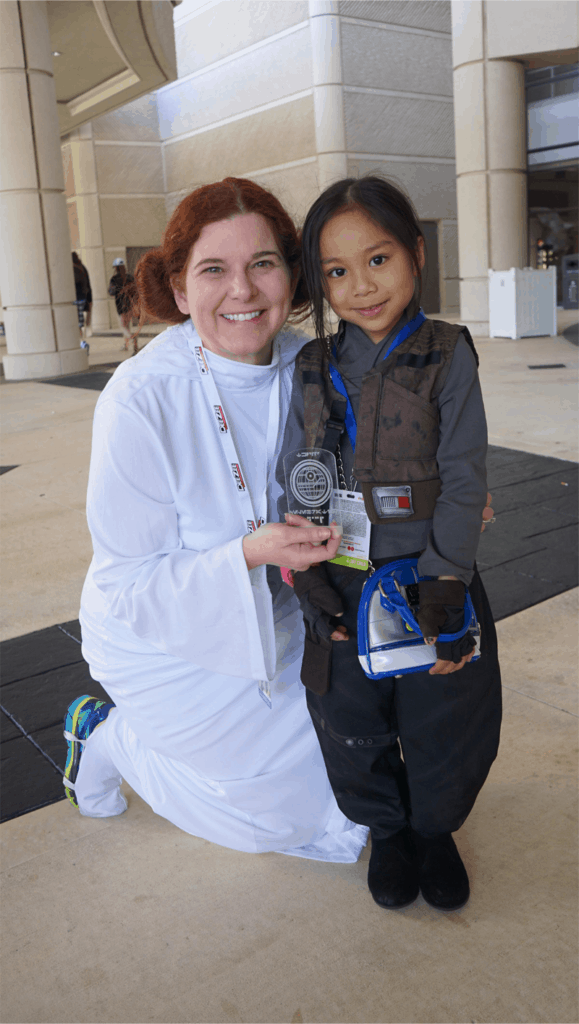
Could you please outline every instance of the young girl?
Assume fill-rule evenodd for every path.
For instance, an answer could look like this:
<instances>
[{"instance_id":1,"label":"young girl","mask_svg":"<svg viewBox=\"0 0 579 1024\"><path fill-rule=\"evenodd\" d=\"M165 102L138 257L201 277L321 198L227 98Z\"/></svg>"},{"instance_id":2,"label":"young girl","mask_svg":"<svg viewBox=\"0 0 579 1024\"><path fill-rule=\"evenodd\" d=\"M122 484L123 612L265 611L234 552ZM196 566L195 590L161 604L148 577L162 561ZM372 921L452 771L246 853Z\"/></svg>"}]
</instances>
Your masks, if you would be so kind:
<instances>
[{"instance_id":1,"label":"young girl","mask_svg":"<svg viewBox=\"0 0 579 1024\"><path fill-rule=\"evenodd\" d=\"M303 264L318 337L299 352L282 455L302 447L326 448L335 454L342 488L361 491L371 526L368 571L327 562L295 574L294 582L306 622L306 646L302 671L309 707L338 804L347 818L370 827L372 842L368 881L372 896L382 908L400 908L414 901L420 889L426 901L437 908L454 911L469 900L469 879L451 834L465 822L497 753L501 713L501 695L495 631L490 608L474 563L486 493L486 426L474 348L467 328L425 319L420 310L421 275L424 265L424 241L411 203L396 187L379 177L343 180L326 189L310 210L303 229ZM359 665L356 632L357 611L363 586L373 568L408 555L419 556L418 573L434 579L420 583L418 619L427 642L460 629L467 585L482 629L482 656L472 663L472 638L436 645L437 661L433 668L396 678L369 679ZM411 487L408 507L395 516L379 502L379 487ZM329 339L323 314L326 300L340 321L337 332Z\"/></svg>"}]
</instances>

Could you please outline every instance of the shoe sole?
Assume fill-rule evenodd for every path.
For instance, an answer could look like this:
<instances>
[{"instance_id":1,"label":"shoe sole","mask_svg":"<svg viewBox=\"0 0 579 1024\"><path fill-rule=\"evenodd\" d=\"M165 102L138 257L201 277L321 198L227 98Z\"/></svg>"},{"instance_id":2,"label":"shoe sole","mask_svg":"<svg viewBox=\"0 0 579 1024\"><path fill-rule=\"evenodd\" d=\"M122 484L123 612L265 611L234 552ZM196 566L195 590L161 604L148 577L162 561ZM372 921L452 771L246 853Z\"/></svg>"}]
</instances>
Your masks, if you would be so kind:
<instances>
[{"instance_id":1,"label":"shoe sole","mask_svg":"<svg viewBox=\"0 0 579 1024\"><path fill-rule=\"evenodd\" d=\"M396 910L403 909L408 906L412 905L416 900L418 898L419 892L415 896L403 903L398 904L391 906L378 901L374 896L370 893L374 901L381 909L388 910Z\"/></svg>"}]
</instances>

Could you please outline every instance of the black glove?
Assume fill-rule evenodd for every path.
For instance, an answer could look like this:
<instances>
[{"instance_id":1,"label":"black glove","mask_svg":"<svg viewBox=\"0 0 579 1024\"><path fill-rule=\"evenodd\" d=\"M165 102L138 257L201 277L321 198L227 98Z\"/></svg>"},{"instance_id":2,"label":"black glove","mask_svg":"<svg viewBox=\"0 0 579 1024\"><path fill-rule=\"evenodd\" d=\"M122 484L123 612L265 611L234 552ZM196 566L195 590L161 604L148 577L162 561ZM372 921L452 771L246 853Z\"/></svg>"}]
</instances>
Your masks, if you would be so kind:
<instances>
[{"instance_id":1,"label":"black glove","mask_svg":"<svg viewBox=\"0 0 579 1024\"><path fill-rule=\"evenodd\" d=\"M416 616L425 639L432 637L438 637L440 633L455 633L461 629L464 621L465 586L461 581L445 580L434 580L419 582L419 609ZM476 641L466 633L461 639L452 642L436 643L437 658L457 664L474 649Z\"/></svg>"},{"instance_id":2,"label":"black glove","mask_svg":"<svg viewBox=\"0 0 579 1024\"><path fill-rule=\"evenodd\" d=\"M294 576L294 591L298 599L307 626L311 633L327 641L336 627L331 621L333 617L340 616L344 611L344 606L339 595L329 582L324 563L320 563L304 571L296 572Z\"/></svg>"}]
</instances>

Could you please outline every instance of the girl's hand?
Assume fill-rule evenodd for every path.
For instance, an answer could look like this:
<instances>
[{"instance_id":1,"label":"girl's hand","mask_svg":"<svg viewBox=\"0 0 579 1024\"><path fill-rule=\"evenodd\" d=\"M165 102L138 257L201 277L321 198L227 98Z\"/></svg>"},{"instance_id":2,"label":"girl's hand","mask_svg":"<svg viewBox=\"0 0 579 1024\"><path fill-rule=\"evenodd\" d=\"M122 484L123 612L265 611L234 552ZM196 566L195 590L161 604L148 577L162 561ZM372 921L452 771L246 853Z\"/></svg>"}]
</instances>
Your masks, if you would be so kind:
<instances>
[{"instance_id":1,"label":"girl's hand","mask_svg":"<svg viewBox=\"0 0 579 1024\"><path fill-rule=\"evenodd\" d=\"M481 528L481 533L484 532L486 522L494 522L494 511L491 506L492 499L492 495L487 491L487 502L482 514L483 522Z\"/></svg>"},{"instance_id":2,"label":"girl's hand","mask_svg":"<svg viewBox=\"0 0 579 1024\"><path fill-rule=\"evenodd\" d=\"M349 640L349 635L345 626L338 626L331 635L331 639L335 641Z\"/></svg>"},{"instance_id":3,"label":"girl's hand","mask_svg":"<svg viewBox=\"0 0 579 1024\"><path fill-rule=\"evenodd\" d=\"M433 675L438 674L451 674L463 668L466 663L471 661L474 654L474 649L458 663L446 660L438 659L435 664L429 671L429 674Z\"/></svg>"},{"instance_id":4,"label":"girl's hand","mask_svg":"<svg viewBox=\"0 0 579 1024\"><path fill-rule=\"evenodd\" d=\"M298 516L287 516L287 525L280 523L265 523L254 532L243 537L243 551L248 569L252 569L264 564L271 564L281 566L291 566L294 571L306 570L311 565L335 557L341 541L341 529L334 523L329 527L319 527ZM324 549L319 547L326 539L328 543ZM291 523L294 519L302 522Z\"/></svg>"}]
</instances>

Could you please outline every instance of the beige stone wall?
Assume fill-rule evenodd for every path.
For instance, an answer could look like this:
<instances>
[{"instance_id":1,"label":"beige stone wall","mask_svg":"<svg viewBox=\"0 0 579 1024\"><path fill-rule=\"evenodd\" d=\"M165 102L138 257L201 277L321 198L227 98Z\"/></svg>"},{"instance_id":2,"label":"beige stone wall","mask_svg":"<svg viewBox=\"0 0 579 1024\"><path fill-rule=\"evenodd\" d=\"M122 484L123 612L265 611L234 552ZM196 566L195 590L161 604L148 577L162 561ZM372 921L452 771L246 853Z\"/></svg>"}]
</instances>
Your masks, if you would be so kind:
<instances>
[{"instance_id":1,"label":"beige stone wall","mask_svg":"<svg viewBox=\"0 0 579 1024\"><path fill-rule=\"evenodd\" d=\"M487 54L489 59L520 56L530 58L541 55L545 64L577 60L573 53L579 45L579 9L575 0L500 0L500 4L492 2L486 4L486 22Z\"/></svg>"},{"instance_id":2,"label":"beige stone wall","mask_svg":"<svg viewBox=\"0 0 579 1024\"><path fill-rule=\"evenodd\" d=\"M158 93L159 122L163 148L167 217L187 193L199 185L231 175L251 178L272 189L297 219L302 220L317 191L317 160L312 88L312 68L308 2L301 0L273 2L266 0L224 0L184 22L176 10L176 42L180 80Z\"/></svg>"},{"instance_id":3,"label":"beige stone wall","mask_svg":"<svg viewBox=\"0 0 579 1024\"><path fill-rule=\"evenodd\" d=\"M168 216L186 193L199 184L229 175L248 176L271 188L300 222L321 187L336 174L379 172L398 181L415 202L420 218L438 221L441 277L440 292L449 310L457 306L456 203L455 199L450 2L413 0L334 0L330 3L276 2L225 0L192 16L175 14L179 79L158 93L159 124L162 138ZM324 19L318 15L327 15L322 55L311 48ZM343 164L327 132L332 117L332 129L341 139Z\"/></svg>"},{"instance_id":4,"label":"beige stone wall","mask_svg":"<svg viewBox=\"0 0 579 1024\"><path fill-rule=\"evenodd\" d=\"M180 10L176 11L175 27L178 74L181 78L255 45L308 19L308 0L243 0L224 0L207 11L202 11L194 18L183 22Z\"/></svg>"},{"instance_id":5,"label":"beige stone wall","mask_svg":"<svg viewBox=\"0 0 579 1024\"><path fill-rule=\"evenodd\" d=\"M163 168L160 145L155 143L132 143L95 141L95 153L98 187L101 194L125 196L133 195L164 194Z\"/></svg>"},{"instance_id":6,"label":"beige stone wall","mask_svg":"<svg viewBox=\"0 0 579 1024\"><path fill-rule=\"evenodd\" d=\"M450 32L450 13L449 4L438 0L389 0L339 0L339 16L375 21L392 25L398 25L427 31Z\"/></svg>"},{"instance_id":7,"label":"beige stone wall","mask_svg":"<svg viewBox=\"0 0 579 1024\"><path fill-rule=\"evenodd\" d=\"M104 277L108 280L112 258L125 255L127 246L157 244L167 219L181 199L198 185L230 175L249 177L272 189L299 223L331 174L361 174L375 169L398 181L413 199L421 219L436 220L439 228L441 295L453 307L456 294L456 279L442 276L456 264L456 225L449 2L425 0L333 0L329 5L297 0L224 0L213 5L183 5L175 10L175 36L179 78L157 92L92 122L92 148ZM312 48L313 17L329 10L339 18L334 57L322 70ZM316 114L314 97L317 84L339 80L340 104L327 115L324 96ZM68 188L71 238L80 246L82 213L72 185ZM329 122L341 138L343 165L328 134ZM63 147L64 175L73 180L72 160ZM111 324L116 324L112 302L108 300Z\"/></svg>"},{"instance_id":8,"label":"beige stone wall","mask_svg":"<svg viewBox=\"0 0 579 1024\"><path fill-rule=\"evenodd\" d=\"M159 116L162 139L173 138L242 115L251 110L302 93L312 86L311 57L309 24L288 33L276 34L271 40L255 49L232 55L226 60L178 80L160 91L158 98Z\"/></svg>"},{"instance_id":9,"label":"beige stone wall","mask_svg":"<svg viewBox=\"0 0 579 1024\"><path fill-rule=\"evenodd\" d=\"M433 3L410 0L399 2L376 0L342 0L339 4L344 100L344 116L349 175L358 176L367 173L381 173L407 192L415 206L420 220L436 222L438 235L440 308L450 314L458 311L458 291L455 162L450 3Z\"/></svg>"},{"instance_id":10,"label":"beige stone wall","mask_svg":"<svg viewBox=\"0 0 579 1024\"><path fill-rule=\"evenodd\" d=\"M92 125L94 139L98 140L126 142L159 142L159 132L156 93L151 93L136 100L112 112L101 116L93 120Z\"/></svg>"},{"instance_id":11,"label":"beige stone wall","mask_svg":"<svg viewBox=\"0 0 579 1024\"><path fill-rule=\"evenodd\" d=\"M251 113L226 125L219 126L185 139L178 138L164 145L165 172L168 193L195 188L197 184L220 179L228 175L249 176L262 169L275 167L287 163L315 157L315 145L312 96L307 96L302 99L282 104L258 113Z\"/></svg>"}]
</instances>

